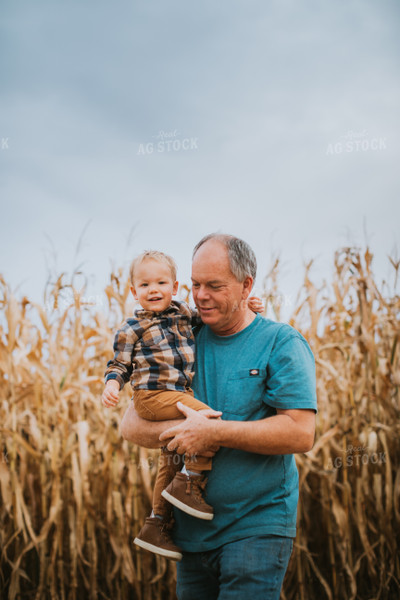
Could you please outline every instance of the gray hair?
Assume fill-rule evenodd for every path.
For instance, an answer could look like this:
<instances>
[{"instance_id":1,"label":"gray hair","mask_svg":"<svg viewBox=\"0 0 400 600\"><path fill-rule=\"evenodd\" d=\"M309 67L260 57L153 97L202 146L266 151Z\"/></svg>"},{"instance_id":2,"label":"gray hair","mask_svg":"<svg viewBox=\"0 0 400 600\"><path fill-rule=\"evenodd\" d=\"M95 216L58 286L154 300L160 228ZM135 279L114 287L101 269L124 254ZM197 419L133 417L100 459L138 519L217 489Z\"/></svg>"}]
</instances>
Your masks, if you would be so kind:
<instances>
[{"instance_id":1,"label":"gray hair","mask_svg":"<svg viewBox=\"0 0 400 600\"><path fill-rule=\"evenodd\" d=\"M232 273L240 283L248 276L252 276L254 282L256 277L257 267L257 263L255 255L250 246L243 240L232 235L219 233L212 233L203 237L195 246L192 257L193 258L200 247L209 240L217 240L223 244L227 250L230 267Z\"/></svg>"}]
</instances>

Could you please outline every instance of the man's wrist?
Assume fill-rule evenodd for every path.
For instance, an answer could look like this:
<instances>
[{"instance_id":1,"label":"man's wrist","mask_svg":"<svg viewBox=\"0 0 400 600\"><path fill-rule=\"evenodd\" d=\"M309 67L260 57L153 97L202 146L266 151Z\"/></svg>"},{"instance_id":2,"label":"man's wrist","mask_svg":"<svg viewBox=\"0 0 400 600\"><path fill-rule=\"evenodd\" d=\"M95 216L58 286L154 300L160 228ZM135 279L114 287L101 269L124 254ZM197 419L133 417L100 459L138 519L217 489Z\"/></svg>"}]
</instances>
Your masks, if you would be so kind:
<instances>
[{"instance_id":1,"label":"man's wrist","mask_svg":"<svg viewBox=\"0 0 400 600\"><path fill-rule=\"evenodd\" d=\"M221 440L223 439L224 423L225 423L222 419L218 418L213 418L209 418L210 429L210 433L209 438L210 446L221 446Z\"/></svg>"}]
</instances>

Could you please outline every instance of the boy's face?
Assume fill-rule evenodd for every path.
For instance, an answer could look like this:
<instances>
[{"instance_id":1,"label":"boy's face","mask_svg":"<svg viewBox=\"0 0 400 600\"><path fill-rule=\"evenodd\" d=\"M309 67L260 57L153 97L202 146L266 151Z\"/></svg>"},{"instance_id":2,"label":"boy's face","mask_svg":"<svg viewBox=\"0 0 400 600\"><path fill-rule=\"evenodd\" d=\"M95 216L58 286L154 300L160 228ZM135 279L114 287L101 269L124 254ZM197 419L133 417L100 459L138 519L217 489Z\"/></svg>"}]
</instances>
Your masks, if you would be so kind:
<instances>
[{"instance_id":1,"label":"boy's face","mask_svg":"<svg viewBox=\"0 0 400 600\"><path fill-rule=\"evenodd\" d=\"M172 298L178 291L178 282L173 280L171 271L167 264L151 259L146 259L135 269L134 284L131 288L131 291L136 300L138 300L143 309L155 312L162 312L170 305Z\"/></svg>"}]
</instances>

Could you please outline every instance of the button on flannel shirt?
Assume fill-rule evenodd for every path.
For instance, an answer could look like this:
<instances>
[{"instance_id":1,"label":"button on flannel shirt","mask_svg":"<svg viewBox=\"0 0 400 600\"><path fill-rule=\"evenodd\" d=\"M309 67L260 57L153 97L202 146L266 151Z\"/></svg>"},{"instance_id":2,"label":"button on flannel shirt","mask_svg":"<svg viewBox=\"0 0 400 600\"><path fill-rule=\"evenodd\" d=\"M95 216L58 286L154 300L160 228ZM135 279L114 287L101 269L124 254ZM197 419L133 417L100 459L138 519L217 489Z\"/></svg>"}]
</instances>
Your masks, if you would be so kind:
<instances>
[{"instance_id":1,"label":"button on flannel shirt","mask_svg":"<svg viewBox=\"0 0 400 600\"><path fill-rule=\"evenodd\" d=\"M192 327L201 323L196 311L192 310L185 302L172 301L171 305L161 313L156 313L140 309L136 310L134 317L127 319L121 329L116 332L114 343L114 358L107 363L107 368L105 372L105 381L115 379L119 382L121 390L129 380L133 389L157 390L161 389L183 391L191 386L195 356L195 343Z\"/></svg>"}]
</instances>

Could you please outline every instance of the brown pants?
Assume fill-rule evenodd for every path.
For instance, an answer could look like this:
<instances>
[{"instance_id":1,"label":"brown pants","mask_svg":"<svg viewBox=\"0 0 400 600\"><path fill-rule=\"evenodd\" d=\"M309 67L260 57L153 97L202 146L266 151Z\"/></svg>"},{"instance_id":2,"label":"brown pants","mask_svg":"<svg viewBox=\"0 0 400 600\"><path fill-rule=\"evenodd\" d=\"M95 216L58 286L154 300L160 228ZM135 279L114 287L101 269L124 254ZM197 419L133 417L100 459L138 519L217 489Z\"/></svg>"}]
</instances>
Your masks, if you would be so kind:
<instances>
[{"instance_id":1,"label":"brown pants","mask_svg":"<svg viewBox=\"0 0 400 600\"><path fill-rule=\"evenodd\" d=\"M176 405L179 402L197 411L210 408L205 404L193 397L193 391L190 389L184 392L165 390L135 390L133 399L136 410L139 416L147 420L158 421L184 418ZM181 456L174 451L169 451L164 447L161 451L158 470L153 493L153 513L167 517L171 511L171 505L161 496L161 492L166 488L183 465ZM212 459L207 457L197 455L193 457L185 457L185 463L187 470L199 473L212 468Z\"/></svg>"}]
</instances>

